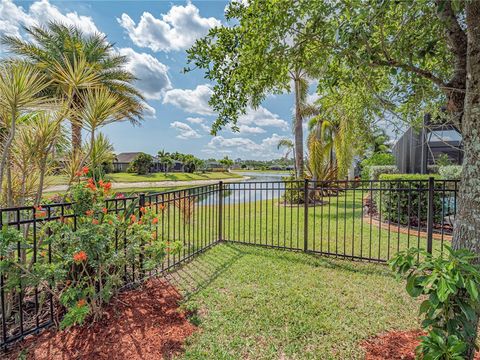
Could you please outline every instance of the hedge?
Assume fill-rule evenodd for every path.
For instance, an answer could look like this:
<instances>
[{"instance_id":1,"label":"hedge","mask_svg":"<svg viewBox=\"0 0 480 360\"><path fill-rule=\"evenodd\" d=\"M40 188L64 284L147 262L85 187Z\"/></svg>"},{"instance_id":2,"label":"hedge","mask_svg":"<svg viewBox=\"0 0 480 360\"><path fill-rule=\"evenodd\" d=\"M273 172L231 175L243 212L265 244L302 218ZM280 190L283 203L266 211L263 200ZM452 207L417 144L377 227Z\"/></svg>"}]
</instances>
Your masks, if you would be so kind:
<instances>
[{"instance_id":1,"label":"hedge","mask_svg":"<svg viewBox=\"0 0 480 360\"><path fill-rule=\"evenodd\" d=\"M371 166L368 168L369 176L369 180L378 180L381 175L384 174L395 174L399 172L398 168L394 165L380 165L376 166Z\"/></svg>"},{"instance_id":2,"label":"hedge","mask_svg":"<svg viewBox=\"0 0 480 360\"><path fill-rule=\"evenodd\" d=\"M460 180L461 173L462 169L462 165L450 165L446 166L441 166L439 169L439 173L442 179L449 180Z\"/></svg>"},{"instance_id":3,"label":"hedge","mask_svg":"<svg viewBox=\"0 0 480 360\"><path fill-rule=\"evenodd\" d=\"M388 180L389 182L378 183L378 187L382 188L381 195L379 191L374 192L374 201L379 212L381 209L382 220L391 221L395 223L399 222L403 225L410 225L415 226L427 220L428 204L428 178L433 177L440 180L440 175L424 174L383 174L379 176L379 180ZM442 215L442 208L444 205L443 191L435 191L434 194L434 222L438 224L442 222L442 217L447 215L446 210ZM442 185L439 182L438 189L441 190Z\"/></svg>"}]
</instances>

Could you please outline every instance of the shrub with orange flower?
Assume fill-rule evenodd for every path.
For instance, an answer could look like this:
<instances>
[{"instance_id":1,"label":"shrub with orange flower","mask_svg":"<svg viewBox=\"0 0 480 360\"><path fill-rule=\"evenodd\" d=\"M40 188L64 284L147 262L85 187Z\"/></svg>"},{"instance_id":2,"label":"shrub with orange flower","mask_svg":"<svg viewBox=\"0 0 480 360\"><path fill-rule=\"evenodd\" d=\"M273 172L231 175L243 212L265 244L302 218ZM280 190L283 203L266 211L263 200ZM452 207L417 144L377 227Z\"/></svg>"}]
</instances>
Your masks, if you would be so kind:
<instances>
[{"instance_id":1,"label":"shrub with orange flower","mask_svg":"<svg viewBox=\"0 0 480 360\"><path fill-rule=\"evenodd\" d=\"M103 207L102 210L103 213L106 214L108 213L108 209L105 207Z\"/></svg>"},{"instance_id":2,"label":"shrub with orange flower","mask_svg":"<svg viewBox=\"0 0 480 360\"><path fill-rule=\"evenodd\" d=\"M136 215L132 214L130 217L131 224L132 223L136 222Z\"/></svg>"},{"instance_id":3,"label":"shrub with orange flower","mask_svg":"<svg viewBox=\"0 0 480 360\"><path fill-rule=\"evenodd\" d=\"M97 225L99 224L99 221L97 219L93 219L92 222L92 224Z\"/></svg>"},{"instance_id":4,"label":"shrub with orange flower","mask_svg":"<svg viewBox=\"0 0 480 360\"><path fill-rule=\"evenodd\" d=\"M89 171L89 167L88 166L84 166L82 169L82 171L83 175L87 175Z\"/></svg>"},{"instance_id":5,"label":"shrub with orange flower","mask_svg":"<svg viewBox=\"0 0 480 360\"><path fill-rule=\"evenodd\" d=\"M83 262L87 260L88 258L88 257L85 251L79 251L73 255L73 258L74 262L78 264Z\"/></svg>"},{"instance_id":6,"label":"shrub with orange flower","mask_svg":"<svg viewBox=\"0 0 480 360\"><path fill-rule=\"evenodd\" d=\"M158 223L159 219L156 217L154 217L152 221L152 225L153 223L154 225Z\"/></svg>"},{"instance_id":7,"label":"shrub with orange flower","mask_svg":"<svg viewBox=\"0 0 480 360\"><path fill-rule=\"evenodd\" d=\"M78 306L76 307L82 307L86 305L87 303L85 299L82 299L78 300L78 301L76 305Z\"/></svg>"},{"instance_id":8,"label":"shrub with orange flower","mask_svg":"<svg viewBox=\"0 0 480 360\"><path fill-rule=\"evenodd\" d=\"M90 216L94 215L94 210L90 210L92 209L88 210L84 213L88 216Z\"/></svg>"}]
</instances>

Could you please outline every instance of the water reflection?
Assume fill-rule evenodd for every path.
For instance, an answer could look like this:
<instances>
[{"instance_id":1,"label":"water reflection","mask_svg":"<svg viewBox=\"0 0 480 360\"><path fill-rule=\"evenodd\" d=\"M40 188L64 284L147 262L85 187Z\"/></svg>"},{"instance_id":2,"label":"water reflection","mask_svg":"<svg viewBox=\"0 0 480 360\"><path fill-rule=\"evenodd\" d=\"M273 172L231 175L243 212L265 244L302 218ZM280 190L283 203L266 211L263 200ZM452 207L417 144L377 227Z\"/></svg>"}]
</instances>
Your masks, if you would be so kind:
<instances>
[{"instance_id":1,"label":"water reflection","mask_svg":"<svg viewBox=\"0 0 480 360\"><path fill-rule=\"evenodd\" d=\"M248 178L238 182L230 183L224 183L224 189L223 196L225 205L235 204L239 203L272 199L277 199L283 195L285 185L281 182L283 177L289 176L285 173L265 172L243 172L240 174ZM218 203L218 193L205 195L199 202L200 205L208 204L212 205ZM259 182L269 182L267 183L257 183Z\"/></svg>"}]
</instances>

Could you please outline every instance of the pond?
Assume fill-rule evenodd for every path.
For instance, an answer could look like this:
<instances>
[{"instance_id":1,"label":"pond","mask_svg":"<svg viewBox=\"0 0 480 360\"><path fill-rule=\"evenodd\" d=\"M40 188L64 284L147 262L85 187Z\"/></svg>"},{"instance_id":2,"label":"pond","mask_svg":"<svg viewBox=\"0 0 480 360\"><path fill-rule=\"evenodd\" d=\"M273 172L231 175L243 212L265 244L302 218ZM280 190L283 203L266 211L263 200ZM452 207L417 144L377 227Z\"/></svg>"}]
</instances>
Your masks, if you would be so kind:
<instances>
[{"instance_id":1,"label":"pond","mask_svg":"<svg viewBox=\"0 0 480 360\"><path fill-rule=\"evenodd\" d=\"M289 173L279 172L243 172L240 174L247 178L246 179L231 183L224 183L224 201L225 205L229 205L246 202L265 200L276 199L283 195L285 185L281 182L284 177L288 177ZM218 198L217 194L211 194L204 198L198 203L202 205L207 204L212 205L218 203Z\"/></svg>"}]
</instances>

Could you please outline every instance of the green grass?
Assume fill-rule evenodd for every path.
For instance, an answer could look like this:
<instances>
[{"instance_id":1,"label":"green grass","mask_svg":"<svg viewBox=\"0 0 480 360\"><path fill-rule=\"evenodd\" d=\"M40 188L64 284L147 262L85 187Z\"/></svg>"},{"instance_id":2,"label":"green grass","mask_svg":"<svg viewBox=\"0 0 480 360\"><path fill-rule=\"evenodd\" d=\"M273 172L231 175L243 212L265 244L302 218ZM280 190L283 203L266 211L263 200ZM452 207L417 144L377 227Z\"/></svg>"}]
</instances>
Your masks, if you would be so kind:
<instances>
[{"instance_id":1,"label":"green grass","mask_svg":"<svg viewBox=\"0 0 480 360\"><path fill-rule=\"evenodd\" d=\"M182 181L205 180L219 180L229 178L241 178L242 176L238 174L226 172L211 172L207 173L155 173L144 175L140 175L129 173L116 173L108 174L107 177L111 182L149 182L172 181ZM66 178L60 174L55 176L49 176L47 180L48 185L60 185L66 183Z\"/></svg>"},{"instance_id":2,"label":"green grass","mask_svg":"<svg viewBox=\"0 0 480 360\"><path fill-rule=\"evenodd\" d=\"M387 330L417 328L418 304L407 296L402 283L397 281L386 266L330 259L299 253L233 244L220 244L168 276L186 297L183 307L196 312L191 319L201 327L193 336L187 339L185 353L178 358L188 359L363 359L364 355L358 344L364 339Z\"/></svg>"},{"instance_id":3,"label":"green grass","mask_svg":"<svg viewBox=\"0 0 480 360\"><path fill-rule=\"evenodd\" d=\"M385 260L389 259L397 252L413 247L426 248L426 238L417 235L413 227L411 235L403 234L395 224L390 224L390 230L382 229L363 220L362 207L362 191L357 191L354 197L351 192L346 195L342 194L337 197L324 198L325 205L308 208L307 236L307 244L308 250L342 255ZM280 246L300 249L304 248L305 233L304 228L304 207L284 207L278 199L243 203L232 205L226 204L225 208L224 229L224 239L273 246ZM433 247L435 251L441 248L442 240L433 240Z\"/></svg>"}]
</instances>

